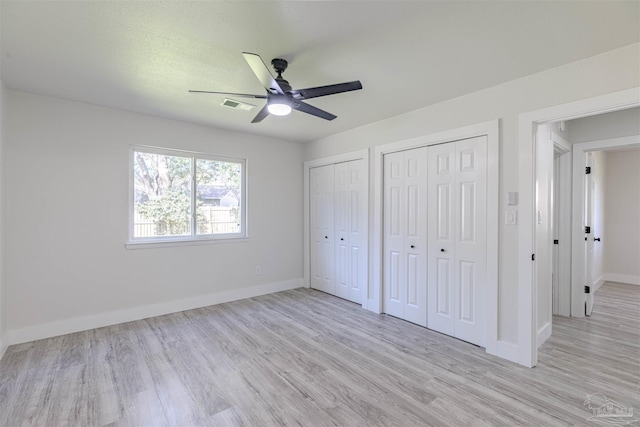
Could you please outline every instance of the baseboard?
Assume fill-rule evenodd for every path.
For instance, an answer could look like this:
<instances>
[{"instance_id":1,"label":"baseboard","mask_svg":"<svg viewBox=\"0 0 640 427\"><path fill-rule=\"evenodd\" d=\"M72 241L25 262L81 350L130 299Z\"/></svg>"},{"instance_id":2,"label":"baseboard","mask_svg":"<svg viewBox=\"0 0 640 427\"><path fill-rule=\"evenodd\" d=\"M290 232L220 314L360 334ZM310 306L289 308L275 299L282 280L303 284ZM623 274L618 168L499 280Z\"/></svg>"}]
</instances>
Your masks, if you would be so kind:
<instances>
[{"instance_id":1,"label":"baseboard","mask_svg":"<svg viewBox=\"0 0 640 427\"><path fill-rule=\"evenodd\" d=\"M640 285L640 276L634 275L629 275L613 273L607 273L603 275L605 281L624 283L627 284Z\"/></svg>"},{"instance_id":2,"label":"baseboard","mask_svg":"<svg viewBox=\"0 0 640 427\"><path fill-rule=\"evenodd\" d=\"M591 287L591 292L594 293L607 281L605 277L606 275L604 274L594 281Z\"/></svg>"},{"instance_id":3,"label":"baseboard","mask_svg":"<svg viewBox=\"0 0 640 427\"><path fill-rule=\"evenodd\" d=\"M519 363L518 356L518 346L515 344L509 342L497 340L495 348L495 353L489 353L496 356L510 361L515 363Z\"/></svg>"},{"instance_id":4,"label":"baseboard","mask_svg":"<svg viewBox=\"0 0 640 427\"><path fill-rule=\"evenodd\" d=\"M128 309L46 323L15 330L9 331L7 340L10 345L42 339L137 320L233 301L303 287L303 278L260 285L252 287L237 289L162 303L154 304Z\"/></svg>"},{"instance_id":5,"label":"baseboard","mask_svg":"<svg viewBox=\"0 0 640 427\"><path fill-rule=\"evenodd\" d=\"M538 349L551 335L552 329L552 324L553 323L549 322L546 324L538 331L536 344Z\"/></svg>"},{"instance_id":6,"label":"baseboard","mask_svg":"<svg viewBox=\"0 0 640 427\"><path fill-rule=\"evenodd\" d=\"M1 360L5 353L8 347L8 339L7 341L6 337L0 337L0 360Z\"/></svg>"}]
</instances>

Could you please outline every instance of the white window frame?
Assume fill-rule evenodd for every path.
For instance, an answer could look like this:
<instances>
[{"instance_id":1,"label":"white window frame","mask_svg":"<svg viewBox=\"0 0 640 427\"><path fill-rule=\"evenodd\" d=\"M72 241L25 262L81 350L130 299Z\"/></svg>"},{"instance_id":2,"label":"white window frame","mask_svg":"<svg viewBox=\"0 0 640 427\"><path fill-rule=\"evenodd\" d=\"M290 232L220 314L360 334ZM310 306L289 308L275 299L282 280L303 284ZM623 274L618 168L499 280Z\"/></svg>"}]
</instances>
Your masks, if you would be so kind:
<instances>
[{"instance_id":1,"label":"white window frame","mask_svg":"<svg viewBox=\"0 0 640 427\"><path fill-rule=\"evenodd\" d=\"M151 247L194 245L217 243L248 241L247 224L248 215L247 210L247 163L246 159L175 149L138 145L131 145L129 152L128 230L128 237L125 247L129 249L135 249ZM135 161L134 152L142 152L152 154L190 158L192 174L190 181L191 189L191 236L172 236L134 237L134 217L135 205L134 201L135 183L135 175L134 171ZM194 174L197 160L208 160L237 163L241 164L241 171L240 188L241 194L239 202L240 208L240 231L235 233L224 233L200 235L196 234L196 192Z\"/></svg>"}]
</instances>

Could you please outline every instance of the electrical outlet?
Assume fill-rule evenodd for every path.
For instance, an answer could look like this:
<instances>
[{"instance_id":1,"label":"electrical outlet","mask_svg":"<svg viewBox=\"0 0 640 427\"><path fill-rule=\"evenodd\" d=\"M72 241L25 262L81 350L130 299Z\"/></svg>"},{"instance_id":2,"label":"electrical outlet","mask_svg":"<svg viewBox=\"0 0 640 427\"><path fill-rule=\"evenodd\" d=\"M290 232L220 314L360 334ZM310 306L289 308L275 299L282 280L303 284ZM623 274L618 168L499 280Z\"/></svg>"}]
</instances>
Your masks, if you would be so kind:
<instances>
[{"instance_id":1,"label":"electrical outlet","mask_svg":"<svg viewBox=\"0 0 640 427\"><path fill-rule=\"evenodd\" d=\"M261 268L260 266L256 266L255 270L255 274L258 276L261 275Z\"/></svg>"}]
</instances>

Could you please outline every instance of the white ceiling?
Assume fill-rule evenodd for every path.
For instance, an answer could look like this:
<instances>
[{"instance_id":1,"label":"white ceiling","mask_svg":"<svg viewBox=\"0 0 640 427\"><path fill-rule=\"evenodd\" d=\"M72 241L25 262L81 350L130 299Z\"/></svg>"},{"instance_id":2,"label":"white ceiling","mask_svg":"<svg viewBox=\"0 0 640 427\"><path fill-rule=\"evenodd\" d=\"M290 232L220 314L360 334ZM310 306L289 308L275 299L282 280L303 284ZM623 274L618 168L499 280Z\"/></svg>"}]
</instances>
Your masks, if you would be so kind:
<instances>
[{"instance_id":1,"label":"white ceiling","mask_svg":"<svg viewBox=\"0 0 640 427\"><path fill-rule=\"evenodd\" d=\"M410 1L284 1L214 1L194 2L172 1L0 1L1 24L1 79L7 88L96 104L233 130L301 142L310 141L623 46L640 41L640 1ZM187 93L189 89L262 94L264 90L240 53L244 51L260 54L267 65L273 57L284 57L290 64L284 76L296 89L361 79L363 90L308 100L309 103L339 116L330 122L297 111L286 117L268 117L260 124L250 124L264 100L250 100L259 107L249 112L220 107L224 96Z\"/></svg>"}]
</instances>

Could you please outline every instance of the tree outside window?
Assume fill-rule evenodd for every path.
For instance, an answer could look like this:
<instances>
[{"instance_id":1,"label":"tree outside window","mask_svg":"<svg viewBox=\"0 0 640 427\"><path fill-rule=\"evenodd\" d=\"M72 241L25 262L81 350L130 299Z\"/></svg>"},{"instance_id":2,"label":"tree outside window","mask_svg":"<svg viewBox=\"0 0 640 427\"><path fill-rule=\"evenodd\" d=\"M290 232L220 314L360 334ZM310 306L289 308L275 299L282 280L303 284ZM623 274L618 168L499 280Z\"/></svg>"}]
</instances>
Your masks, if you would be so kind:
<instances>
[{"instance_id":1,"label":"tree outside window","mask_svg":"<svg viewBox=\"0 0 640 427\"><path fill-rule=\"evenodd\" d=\"M163 239L198 237L229 235L237 235L243 233L241 204L244 161L238 160L220 159L178 152L174 153L166 150L134 149L132 153L133 173L133 216L132 239Z\"/></svg>"}]
</instances>

